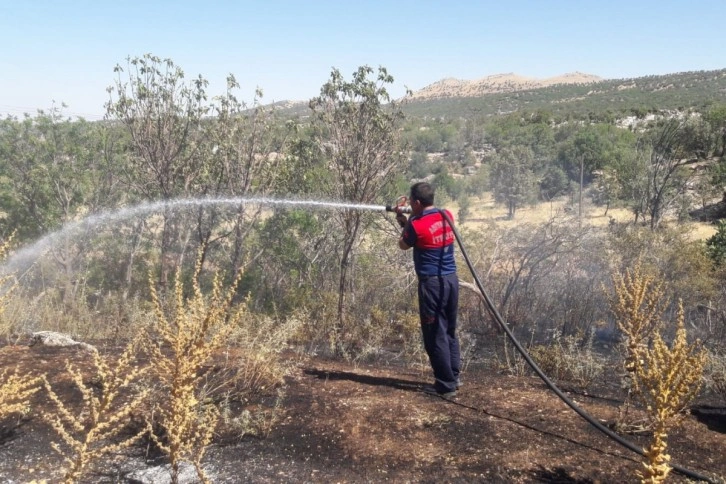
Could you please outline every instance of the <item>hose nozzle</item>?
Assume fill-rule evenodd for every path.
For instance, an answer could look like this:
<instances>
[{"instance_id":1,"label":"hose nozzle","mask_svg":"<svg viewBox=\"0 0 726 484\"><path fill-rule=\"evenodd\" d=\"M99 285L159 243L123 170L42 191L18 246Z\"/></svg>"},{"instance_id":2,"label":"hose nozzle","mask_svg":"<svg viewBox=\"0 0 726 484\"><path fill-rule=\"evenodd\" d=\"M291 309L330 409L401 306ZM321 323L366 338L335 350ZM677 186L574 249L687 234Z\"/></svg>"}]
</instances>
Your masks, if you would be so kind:
<instances>
[{"instance_id":1,"label":"hose nozzle","mask_svg":"<svg viewBox=\"0 0 726 484\"><path fill-rule=\"evenodd\" d=\"M386 205L384 209L388 212L402 213L406 213L407 214L412 212L411 207L407 206L391 205Z\"/></svg>"},{"instance_id":2,"label":"hose nozzle","mask_svg":"<svg viewBox=\"0 0 726 484\"><path fill-rule=\"evenodd\" d=\"M407 196L401 196L396 201L395 205L386 205L385 210L389 212L402 213L412 213L411 206L407 205L408 201Z\"/></svg>"}]
</instances>

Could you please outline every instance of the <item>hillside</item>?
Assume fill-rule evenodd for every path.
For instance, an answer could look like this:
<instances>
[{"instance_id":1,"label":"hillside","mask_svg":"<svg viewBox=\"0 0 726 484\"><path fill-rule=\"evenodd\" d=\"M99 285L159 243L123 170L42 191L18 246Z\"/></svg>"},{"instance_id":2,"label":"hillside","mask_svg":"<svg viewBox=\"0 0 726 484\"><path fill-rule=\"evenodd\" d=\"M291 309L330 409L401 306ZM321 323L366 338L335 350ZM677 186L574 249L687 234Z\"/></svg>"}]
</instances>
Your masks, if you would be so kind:
<instances>
[{"instance_id":1,"label":"hillside","mask_svg":"<svg viewBox=\"0 0 726 484\"><path fill-rule=\"evenodd\" d=\"M574 72L547 79L530 78L511 73L488 76L478 80L471 81L449 78L438 81L413 93L409 100L427 100L443 98L468 97L476 97L498 93L509 93L527 90L538 89L561 84L589 84L602 81L600 77L594 75Z\"/></svg>"},{"instance_id":2,"label":"hillside","mask_svg":"<svg viewBox=\"0 0 726 484\"><path fill-rule=\"evenodd\" d=\"M622 79L603 79L594 75L575 72L547 79L536 79L510 73L493 75L472 81L450 78L442 79L415 92L408 98L402 99L405 113L411 117L471 118L501 115L519 111L529 111L546 110L559 117L592 115L599 117L615 116L623 113L641 115L654 111L700 108L716 103L726 103L726 68L713 71L696 71ZM309 110L307 102L281 101L273 105L281 117L308 116Z\"/></svg>"},{"instance_id":3,"label":"hillside","mask_svg":"<svg viewBox=\"0 0 726 484\"><path fill-rule=\"evenodd\" d=\"M546 110L562 117L570 115L581 116L593 114L597 117L627 113L644 114L651 111L678 110L708 106L714 103L726 103L726 68L715 71L698 71L625 79L596 80L595 76L584 75L569 75L537 82L516 76L491 76L488 81L479 81L458 83L441 81L431 85L414 94L407 102L405 108L407 115L415 117L448 117L469 118L498 115L521 111Z\"/></svg>"}]
</instances>

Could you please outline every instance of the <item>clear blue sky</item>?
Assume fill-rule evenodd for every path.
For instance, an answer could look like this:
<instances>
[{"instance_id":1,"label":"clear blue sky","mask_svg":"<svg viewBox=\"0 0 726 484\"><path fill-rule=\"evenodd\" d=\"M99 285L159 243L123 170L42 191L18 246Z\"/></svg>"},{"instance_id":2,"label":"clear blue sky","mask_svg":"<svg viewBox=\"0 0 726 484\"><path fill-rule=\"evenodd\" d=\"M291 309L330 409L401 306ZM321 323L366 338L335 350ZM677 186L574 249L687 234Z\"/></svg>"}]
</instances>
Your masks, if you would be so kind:
<instances>
[{"instance_id":1,"label":"clear blue sky","mask_svg":"<svg viewBox=\"0 0 726 484\"><path fill-rule=\"evenodd\" d=\"M209 95L221 95L227 73L234 73L242 87L238 97L250 101L256 87L263 89L263 102L309 99L317 94L334 66L348 78L359 65L385 66L396 81L390 92L395 96L403 95L404 85L415 91L445 77L472 80L509 71L526 77L547 78L574 71L615 78L726 68L726 0L373 0L274 0L254 1L177 0L171 1L103 0L0 0L0 115L30 113L64 102L68 105L63 113L94 119L102 117L108 96L106 88L115 82L114 65L147 53L174 60L190 80L200 74L210 82Z\"/></svg>"}]
</instances>

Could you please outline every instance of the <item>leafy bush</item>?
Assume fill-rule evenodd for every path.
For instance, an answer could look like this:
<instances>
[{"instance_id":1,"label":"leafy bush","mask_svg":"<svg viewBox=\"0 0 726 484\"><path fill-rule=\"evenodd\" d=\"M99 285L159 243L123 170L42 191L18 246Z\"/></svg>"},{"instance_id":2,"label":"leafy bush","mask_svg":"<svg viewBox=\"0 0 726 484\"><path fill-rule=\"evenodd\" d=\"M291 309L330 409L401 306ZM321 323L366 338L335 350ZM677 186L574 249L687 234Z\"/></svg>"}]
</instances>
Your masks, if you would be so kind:
<instances>
[{"instance_id":1,"label":"leafy bush","mask_svg":"<svg viewBox=\"0 0 726 484\"><path fill-rule=\"evenodd\" d=\"M706 240L707 253L715 265L720 266L726 262L726 220L721 220L718 225L717 232L712 236Z\"/></svg>"}]
</instances>

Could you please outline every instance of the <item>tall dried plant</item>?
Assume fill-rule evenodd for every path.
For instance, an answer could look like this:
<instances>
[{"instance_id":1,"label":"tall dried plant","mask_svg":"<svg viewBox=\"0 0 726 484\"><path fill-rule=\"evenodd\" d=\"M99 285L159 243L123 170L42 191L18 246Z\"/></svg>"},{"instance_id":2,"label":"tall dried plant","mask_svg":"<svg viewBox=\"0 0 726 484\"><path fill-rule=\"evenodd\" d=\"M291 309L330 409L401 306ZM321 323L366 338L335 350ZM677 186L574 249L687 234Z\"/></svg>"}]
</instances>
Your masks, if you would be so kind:
<instances>
[{"instance_id":1,"label":"tall dried plant","mask_svg":"<svg viewBox=\"0 0 726 484\"><path fill-rule=\"evenodd\" d=\"M95 375L91 383L84 382L82 371L68 363L67 370L75 384L81 393L83 402L82 409L76 414L71 411L46 381L45 385L49 396L56 408L56 413L45 412L43 416L62 439L64 447L54 441L53 448L62 455L68 466L64 476L64 483L76 482L93 461L99 457L117 452L128 447L150 430L146 426L129 437L119 438L124 431L133 413L139 410L148 394L148 390L136 386L139 379L149 368L138 364L136 357L137 343L130 342L119 359L114 361L105 360L95 348L91 350Z\"/></svg>"},{"instance_id":2,"label":"tall dried plant","mask_svg":"<svg viewBox=\"0 0 726 484\"><path fill-rule=\"evenodd\" d=\"M655 281L655 277L645 274L640 264L636 264L632 271L628 268L624 275L613 275L614 293L610 298L610 306L616 320L617 325L624 337L623 343L625 351L623 368L627 374L632 374L636 367L639 356L647 346L648 340L659 327L663 308L662 300L664 295L663 283Z\"/></svg>"},{"instance_id":3,"label":"tall dried plant","mask_svg":"<svg viewBox=\"0 0 726 484\"><path fill-rule=\"evenodd\" d=\"M166 311L150 277L151 295L155 310L154 342L149 344L152 368L167 395L157 406L155 410L162 432L152 434L153 441L169 456L173 483L178 482L179 468L182 462L191 462L195 467L201 482L209 482L201 466L201 462L206 448L211 442L220 412L213 404L199 401L198 392L205 375L204 366L212 357L213 353L225 343L230 333L239 323L244 314L245 305L240 305L236 311L232 311L232 303L241 275L239 271L231 287L224 292L222 280L217 273L214 278L211 294L208 298L203 295L199 283L202 257L198 257L193 279L191 296L186 300L180 274L176 276L171 307Z\"/></svg>"},{"instance_id":4,"label":"tall dried plant","mask_svg":"<svg viewBox=\"0 0 726 484\"><path fill-rule=\"evenodd\" d=\"M45 377L30 377L26 375L19 375L17 370L12 373L7 369L3 369L0 373L0 419L4 418L13 413L25 413L28 411L30 398L42 388Z\"/></svg>"},{"instance_id":5,"label":"tall dried plant","mask_svg":"<svg viewBox=\"0 0 726 484\"><path fill-rule=\"evenodd\" d=\"M624 355L623 362L622 385L628 392L618 418L617 427L623 427L632 395L635 390L634 383L634 374L647 348L649 340L660 326L663 307L664 292L663 283L656 281L654 276L646 274L639 263L631 270L626 268L625 275L617 274L613 276L614 294L609 294L610 308L615 318L617 326L623 336L622 346Z\"/></svg>"},{"instance_id":6,"label":"tall dried plant","mask_svg":"<svg viewBox=\"0 0 726 484\"><path fill-rule=\"evenodd\" d=\"M671 469L669 465L670 457L666 452L668 430L682 410L695 398L701 386L704 366L707 362L707 353L698 342L688 345L686 337L683 305L679 303L677 330L675 338L670 348L665 343L657 331L652 339L652 346L643 351L634 373L638 398L645 404L653 429L653 436L650 444L645 453L644 469L639 474L642 482L655 483L664 481Z\"/></svg>"}]
</instances>

